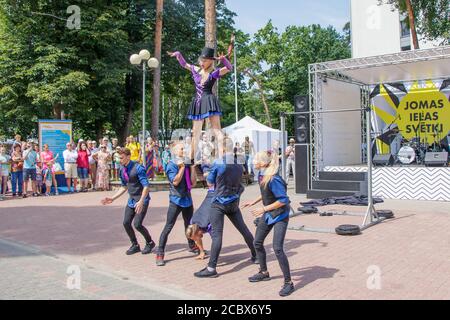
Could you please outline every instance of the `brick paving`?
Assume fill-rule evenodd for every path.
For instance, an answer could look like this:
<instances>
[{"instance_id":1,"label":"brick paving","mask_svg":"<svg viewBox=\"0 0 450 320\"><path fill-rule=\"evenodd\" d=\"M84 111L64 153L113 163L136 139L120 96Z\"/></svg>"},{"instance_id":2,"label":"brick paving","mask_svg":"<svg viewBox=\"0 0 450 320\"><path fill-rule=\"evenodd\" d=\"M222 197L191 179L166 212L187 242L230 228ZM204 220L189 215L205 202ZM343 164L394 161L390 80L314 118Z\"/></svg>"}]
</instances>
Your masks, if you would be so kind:
<instances>
[{"instance_id":1,"label":"brick paving","mask_svg":"<svg viewBox=\"0 0 450 320\"><path fill-rule=\"evenodd\" d=\"M120 276L110 272L106 273L86 265L74 264L58 257L47 254L38 249L8 241L0 240L0 268L1 272L0 283L0 299L41 300L89 300L94 299L131 300L151 300L201 299L193 295L186 295L176 291L164 290L159 287L154 287L149 283L137 283L126 277ZM79 283L74 279L75 275L79 275Z\"/></svg>"},{"instance_id":2,"label":"brick paving","mask_svg":"<svg viewBox=\"0 0 450 320\"><path fill-rule=\"evenodd\" d=\"M52 298L59 295L63 298L164 299L195 297L206 299L279 299L278 292L282 284L282 275L271 247L271 234L266 241L269 270L273 280L257 284L248 283L247 277L257 272L258 267L249 262L250 254L243 240L230 223L226 222L222 253L218 268L220 276L215 279L196 279L192 274L205 266L207 261L198 261L187 251L181 216L168 239L166 267L156 267L153 255L144 256L140 254L129 257L123 254L130 245L122 226L123 208L126 202L126 196L107 208L99 205L100 199L109 193L88 193L45 198L8 200L0 203L0 238L12 243L20 243L22 248L30 246L47 254L25 257L13 254L0 255L0 277L5 276L5 267L24 270L40 257L44 260L38 273L34 273L33 281L17 280L13 273L6 281L16 283L31 298L39 286L44 286L50 276L45 272L55 272L54 279L67 279L65 265L77 264L89 272L93 268L104 277L127 279L126 283L145 285L135 295L125 294L114 288L102 288L102 281L86 285L92 291L74 297L62 290L50 291L40 298ZM367 230L357 237L344 237L334 234L288 231L285 247L291 266L293 279L297 290L288 299L450 299L450 203L388 200L376 209L393 209L397 217ZM152 204L145 222L156 241L164 225L168 201L168 192L152 193ZM290 226L305 225L310 227L333 228L343 223L361 224L363 218L344 216L322 217L313 215L291 218ZM257 186L248 186L243 196L243 201L255 198L259 192ZM365 207L327 206L326 210L343 210L364 213ZM197 189L193 191L194 204L200 205L206 190ZM0 298L16 298L10 291L6 291L0 281ZM243 212L250 229L254 231L253 218L247 210ZM304 197L291 194L294 209ZM211 246L209 236L205 236L205 247ZM58 260L65 261L60 266Z\"/></svg>"}]
</instances>

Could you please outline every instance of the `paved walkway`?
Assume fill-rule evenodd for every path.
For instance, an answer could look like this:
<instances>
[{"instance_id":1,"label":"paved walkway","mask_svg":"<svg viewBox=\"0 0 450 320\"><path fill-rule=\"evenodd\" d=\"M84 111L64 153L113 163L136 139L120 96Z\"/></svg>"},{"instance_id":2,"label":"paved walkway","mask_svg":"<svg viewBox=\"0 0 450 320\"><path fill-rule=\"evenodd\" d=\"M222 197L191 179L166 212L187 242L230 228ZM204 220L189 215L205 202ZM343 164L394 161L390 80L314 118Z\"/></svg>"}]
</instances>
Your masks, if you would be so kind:
<instances>
[{"instance_id":1,"label":"paved walkway","mask_svg":"<svg viewBox=\"0 0 450 320\"><path fill-rule=\"evenodd\" d=\"M272 281L256 284L248 283L247 277L257 272L257 267L249 262L250 254L243 240L230 223L226 222L222 253L218 267L220 277L213 279L196 279L192 274L205 266L206 261L198 261L187 251L181 216L170 236L167 248L167 266L156 267L153 255L145 256L139 254L129 257L123 254L130 245L122 226L123 208L126 202L125 197L113 205L106 207L99 205L100 199L109 193L89 193L46 198L9 200L0 203L0 239L4 240L0 252L0 298L22 298L106 299L110 298L125 299L156 299L196 297L204 299L279 299L278 292L283 280L271 244L271 236L265 241ZM287 299L450 299L450 203L388 200L376 208L394 210L396 218L364 231L362 235L354 237L344 237L333 234L288 231L285 247L291 266L293 279L297 290ZM152 193L152 206L145 222L156 241L164 225L168 201L168 192ZM343 223L361 224L363 218L343 216L321 217L314 215L292 218L290 224L326 228L333 228ZM78 292L66 288L68 265L79 265L82 274L81 285L86 291ZM249 186L243 196L243 201L255 198L259 191L257 186ZM327 210L336 209L364 213L364 207L328 206ZM199 206L206 192L198 189L193 191L194 203ZM246 210L243 214L251 230L255 230L251 214ZM304 198L292 194L291 199L295 209ZM211 240L206 235L205 243L208 248ZM39 250L31 255L27 250Z\"/></svg>"},{"instance_id":2,"label":"paved walkway","mask_svg":"<svg viewBox=\"0 0 450 320\"><path fill-rule=\"evenodd\" d=\"M89 300L93 299L124 300L145 300L150 299L154 300L199 299L199 297L165 289L158 286L152 286L150 282L138 283L133 279L110 272L106 272L87 265L71 262L54 255L48 254L36 248L0 239L0 268L1 272L0 283L0 299L41 300Z\"/></svg>"}]
</instances>

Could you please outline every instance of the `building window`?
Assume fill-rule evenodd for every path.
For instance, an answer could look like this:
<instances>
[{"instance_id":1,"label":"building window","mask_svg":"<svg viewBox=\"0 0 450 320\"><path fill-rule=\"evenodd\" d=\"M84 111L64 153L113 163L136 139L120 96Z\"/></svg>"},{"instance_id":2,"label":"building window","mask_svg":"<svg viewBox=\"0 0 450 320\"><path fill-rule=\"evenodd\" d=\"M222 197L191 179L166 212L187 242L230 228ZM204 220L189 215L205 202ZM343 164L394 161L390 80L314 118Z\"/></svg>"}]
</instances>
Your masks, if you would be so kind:
<instances>
[{"instance_id":1,"label":"building window","mask_svg":"<svg viewBox=\"0 0 450 320\"><path fill-rule=\"evenodd\" d=\"M401 37L409 37L411 33L411 31L408 25L408 23L406 19L400 22L401 26Z\"/></svg>"}]
</instances>

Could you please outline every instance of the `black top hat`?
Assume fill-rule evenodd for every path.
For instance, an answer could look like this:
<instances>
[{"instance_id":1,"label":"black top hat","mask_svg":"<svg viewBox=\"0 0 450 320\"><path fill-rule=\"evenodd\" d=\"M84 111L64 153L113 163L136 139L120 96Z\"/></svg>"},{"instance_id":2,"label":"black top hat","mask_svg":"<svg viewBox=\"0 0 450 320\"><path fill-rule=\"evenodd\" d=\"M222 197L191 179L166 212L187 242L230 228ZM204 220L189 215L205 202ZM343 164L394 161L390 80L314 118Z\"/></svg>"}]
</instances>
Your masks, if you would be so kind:
<instances>
[{"instance_id":1,"label":"black top hat","mask_svg":"<svg viewBox=\"0 0 450 320\"><path fill-rule=\"evenodd\" d=\"M214 60L215 59L214 54L215 56L215 50L212 48L205 47L202 51L200 58L207 59L209 59Z\"/></svg>"}]
</instances>

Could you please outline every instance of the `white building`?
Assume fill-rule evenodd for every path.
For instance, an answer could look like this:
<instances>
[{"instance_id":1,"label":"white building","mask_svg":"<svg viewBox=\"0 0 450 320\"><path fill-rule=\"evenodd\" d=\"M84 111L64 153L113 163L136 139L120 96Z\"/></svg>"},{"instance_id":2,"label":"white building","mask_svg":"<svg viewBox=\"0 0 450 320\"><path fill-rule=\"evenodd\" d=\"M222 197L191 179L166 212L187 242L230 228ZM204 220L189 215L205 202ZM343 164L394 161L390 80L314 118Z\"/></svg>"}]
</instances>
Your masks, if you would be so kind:
<instances>
[{"instance_id":1,"label":"white building","mask_svg":"<svg viewBox=\"0 0 450 320\"><path fill-rule=\"evenodd\" d=\"M393 10L392 6L388 4L379 5L379 0L351 0L351 22L352 54L353 58L357 58L396 53L413 49L413 44L411 33L406 21L409 18L405 15L400 14L398 10ZM426 49L438 46L440 41L431 42L425 40L418 34L420 49Z\"/></svg>"}]
</instances>

